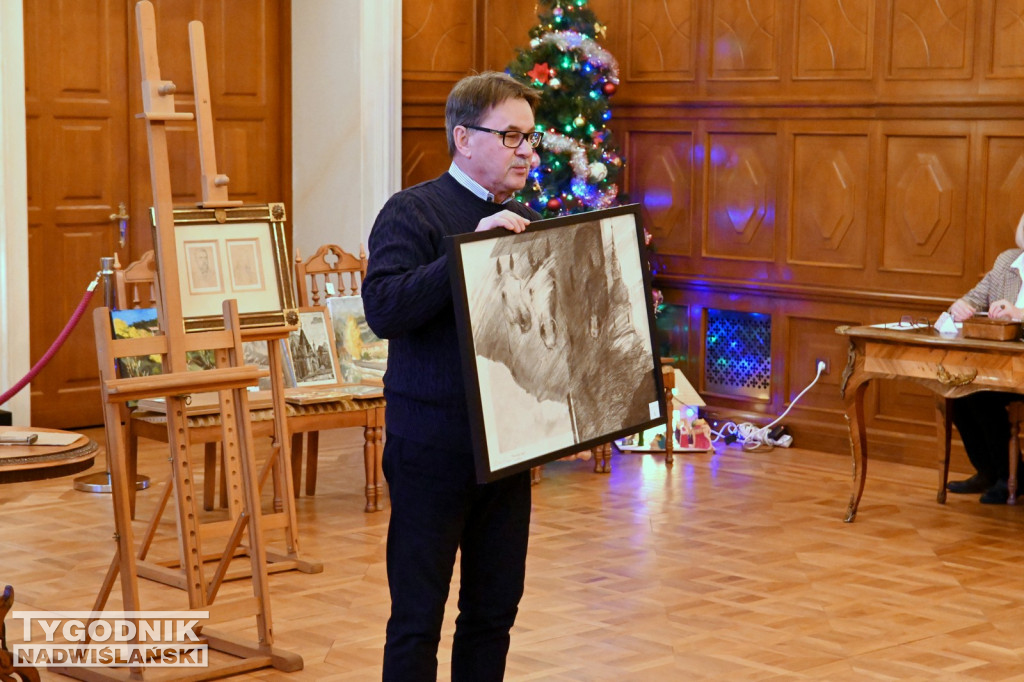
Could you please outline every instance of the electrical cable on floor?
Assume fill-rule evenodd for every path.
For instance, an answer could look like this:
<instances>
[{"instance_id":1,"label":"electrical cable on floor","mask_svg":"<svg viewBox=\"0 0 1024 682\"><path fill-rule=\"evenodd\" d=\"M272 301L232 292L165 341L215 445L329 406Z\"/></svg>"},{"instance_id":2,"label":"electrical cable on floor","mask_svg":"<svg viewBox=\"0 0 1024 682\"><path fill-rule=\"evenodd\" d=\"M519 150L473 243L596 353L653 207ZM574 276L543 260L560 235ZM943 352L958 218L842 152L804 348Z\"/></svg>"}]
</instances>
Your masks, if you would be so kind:
<instances>
[{"instance_id":1,"label":"electrical cable on floor","mask_svg":"<svg viewBox=\"0 0 1024 682\"><path fill-rule=\"evenodd\" d=\"M825 368L825 363L819 360L815 377L792 401L785 411L769 424L763 427L759 427L749 422L736 423L731 421L726 422L717 430L711 430L713 444L722 438L728 442L734 440L740 442L743 449L748 451L763 450L770 450L777 446L782 447L790 447L792 443L792 436L784 432L784 427L780 427L779 432L774 435L772 430L789 412L797 403L804 394L816 384Z\"/></svg>"}]
</instances>

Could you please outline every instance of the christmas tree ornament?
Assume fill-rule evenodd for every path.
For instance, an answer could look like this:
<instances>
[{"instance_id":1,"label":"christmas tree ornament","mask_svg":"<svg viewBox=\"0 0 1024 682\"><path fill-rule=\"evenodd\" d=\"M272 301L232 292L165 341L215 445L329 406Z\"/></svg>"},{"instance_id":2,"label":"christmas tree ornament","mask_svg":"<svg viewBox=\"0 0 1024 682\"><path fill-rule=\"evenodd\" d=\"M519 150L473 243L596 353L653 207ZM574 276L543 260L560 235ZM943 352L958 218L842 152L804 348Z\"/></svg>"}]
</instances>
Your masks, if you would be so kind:
<instances>
[{"instance_id":1,"label":"christmas tree ornament","mask_svg":"<svg viewBox=\"0 0 1024 682\"><path fill-rule=\"evenodd\" d=\"M552 78L548 81L548 86L554 89L558 89L561 85L561 81L556 77Z\"/></svg>"},{"instance_id":2,"label":"christmas tree ornament","mask_svg":"<svg viewBox=\"0 0 1024 682\"><path fill-rule=\"evenodd\" d=\"M562 204L561 200L557 197L553 197L548 200L546 205L547 211L557 212L561 208Z\"/></svg>"},{"instance_id":3,"label":"christmas tree ornament","mask_svg":"<svg viewBox=\"0 0 1024 682\"><path fill-rule=\"evenodd\" d=\"M603 163L595 161L589 165L589 179L594 182L599 182L607 178L608 171L607 166Z\"/></svg>"},{"instance_id":4,"label":"christmas tree ornament","mask_svg":"<svg viewBox=\"0 0 1024 682\"><path fill-rule=\"evenodd\" d=\"M581 114L575 118L573 122L576 127L580 127L585 126L586 120Z\"/></svg>"},{"instance_id":5,"label":"christmas tree ornament","mask_svg":"<svg viewBox=\"0 0 1024 682\"><path fill-rule=\"evenodd\" d=\"M542 84L547 83L550 75L550 70L547 63L536 63L534 68L527 72L527 75L531 76L533 80Z\"/></svg>"},{"instance_id":6,"label":"christmas tree ornament","mask_svg":"<svg viewBox=\"0 0 1024 682\"><path fill-rule=\"evenodd\" d=\"M602 86L602 90L605 95L611 96L615 94L617 90L617 85L612 82L607 82Z\"/></svg>"}]
</instances>

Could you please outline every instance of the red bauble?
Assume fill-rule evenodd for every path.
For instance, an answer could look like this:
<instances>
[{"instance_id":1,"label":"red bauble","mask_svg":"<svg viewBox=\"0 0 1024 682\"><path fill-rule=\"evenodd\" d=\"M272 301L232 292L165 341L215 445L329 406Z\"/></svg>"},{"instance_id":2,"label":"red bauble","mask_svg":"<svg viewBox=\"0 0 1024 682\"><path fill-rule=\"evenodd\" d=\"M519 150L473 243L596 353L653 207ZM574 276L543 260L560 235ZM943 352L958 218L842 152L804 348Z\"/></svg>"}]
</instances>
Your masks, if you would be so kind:
<instances>
[{"instance_id":1,"label":"red bauble","mask_svg":"<svg viewBox=\"0 0 1024 682\"><path fill-rule=\"evenodd\" d=\"M562 204L561 199L555 197L548 200L547 205L547 209L551 211L556 211L560 209Z\"/></svg>"},{"instance_id":2,"label":"red bauble","mask_svg":"<svg viewBox=\"0 0 1024 682\"><path fill-rule=\"evenodd\" d=\"M612 82L607 82L601 87L605 95L610 96L614 95L617 90L617 85Z\"/></svg>"}]
</instances>

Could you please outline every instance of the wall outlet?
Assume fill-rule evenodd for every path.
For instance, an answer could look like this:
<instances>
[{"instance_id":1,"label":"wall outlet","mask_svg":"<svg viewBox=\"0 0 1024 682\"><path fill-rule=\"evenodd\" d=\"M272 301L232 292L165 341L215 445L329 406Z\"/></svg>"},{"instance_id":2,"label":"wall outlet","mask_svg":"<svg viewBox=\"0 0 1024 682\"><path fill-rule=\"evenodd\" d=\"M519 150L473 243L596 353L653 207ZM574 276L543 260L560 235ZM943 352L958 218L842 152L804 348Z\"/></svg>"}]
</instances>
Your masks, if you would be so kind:
<instances>
[{"instance_id":1,"label":"wall outlet","mask_svg":"<svg viewBox=\"0 0 1024 682\"><path fill-rule=\"evenodd\" d=\"M821 363L824 367L821 372L822 375L826 375L830 373L830 361L826 358L816 358L814 363L813 370L816 374Z\"/></svg>"}]
</instances>

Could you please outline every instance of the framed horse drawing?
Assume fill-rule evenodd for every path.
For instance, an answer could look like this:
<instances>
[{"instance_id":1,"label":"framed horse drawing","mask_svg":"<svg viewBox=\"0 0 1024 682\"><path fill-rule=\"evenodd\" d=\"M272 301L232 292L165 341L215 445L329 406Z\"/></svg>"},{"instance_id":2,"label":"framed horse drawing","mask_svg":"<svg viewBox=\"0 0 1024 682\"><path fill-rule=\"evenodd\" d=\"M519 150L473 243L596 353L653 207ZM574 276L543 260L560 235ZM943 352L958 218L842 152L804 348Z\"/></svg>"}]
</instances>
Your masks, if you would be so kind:
<instances>
[{"instance_id":1,"label":"framed horse drawing","mask_svg":"<svg viewBox=\"0 0 1024 682\"><path fill-rule=\"evenodd\" d=\"M650 278L638 205L633 205L534 222L520 235L499 229L448 238L449 267L470 412L478 480L484 483L664 422L666 413L661 371L656 352Z\"/></svg>"}]
</instances>

